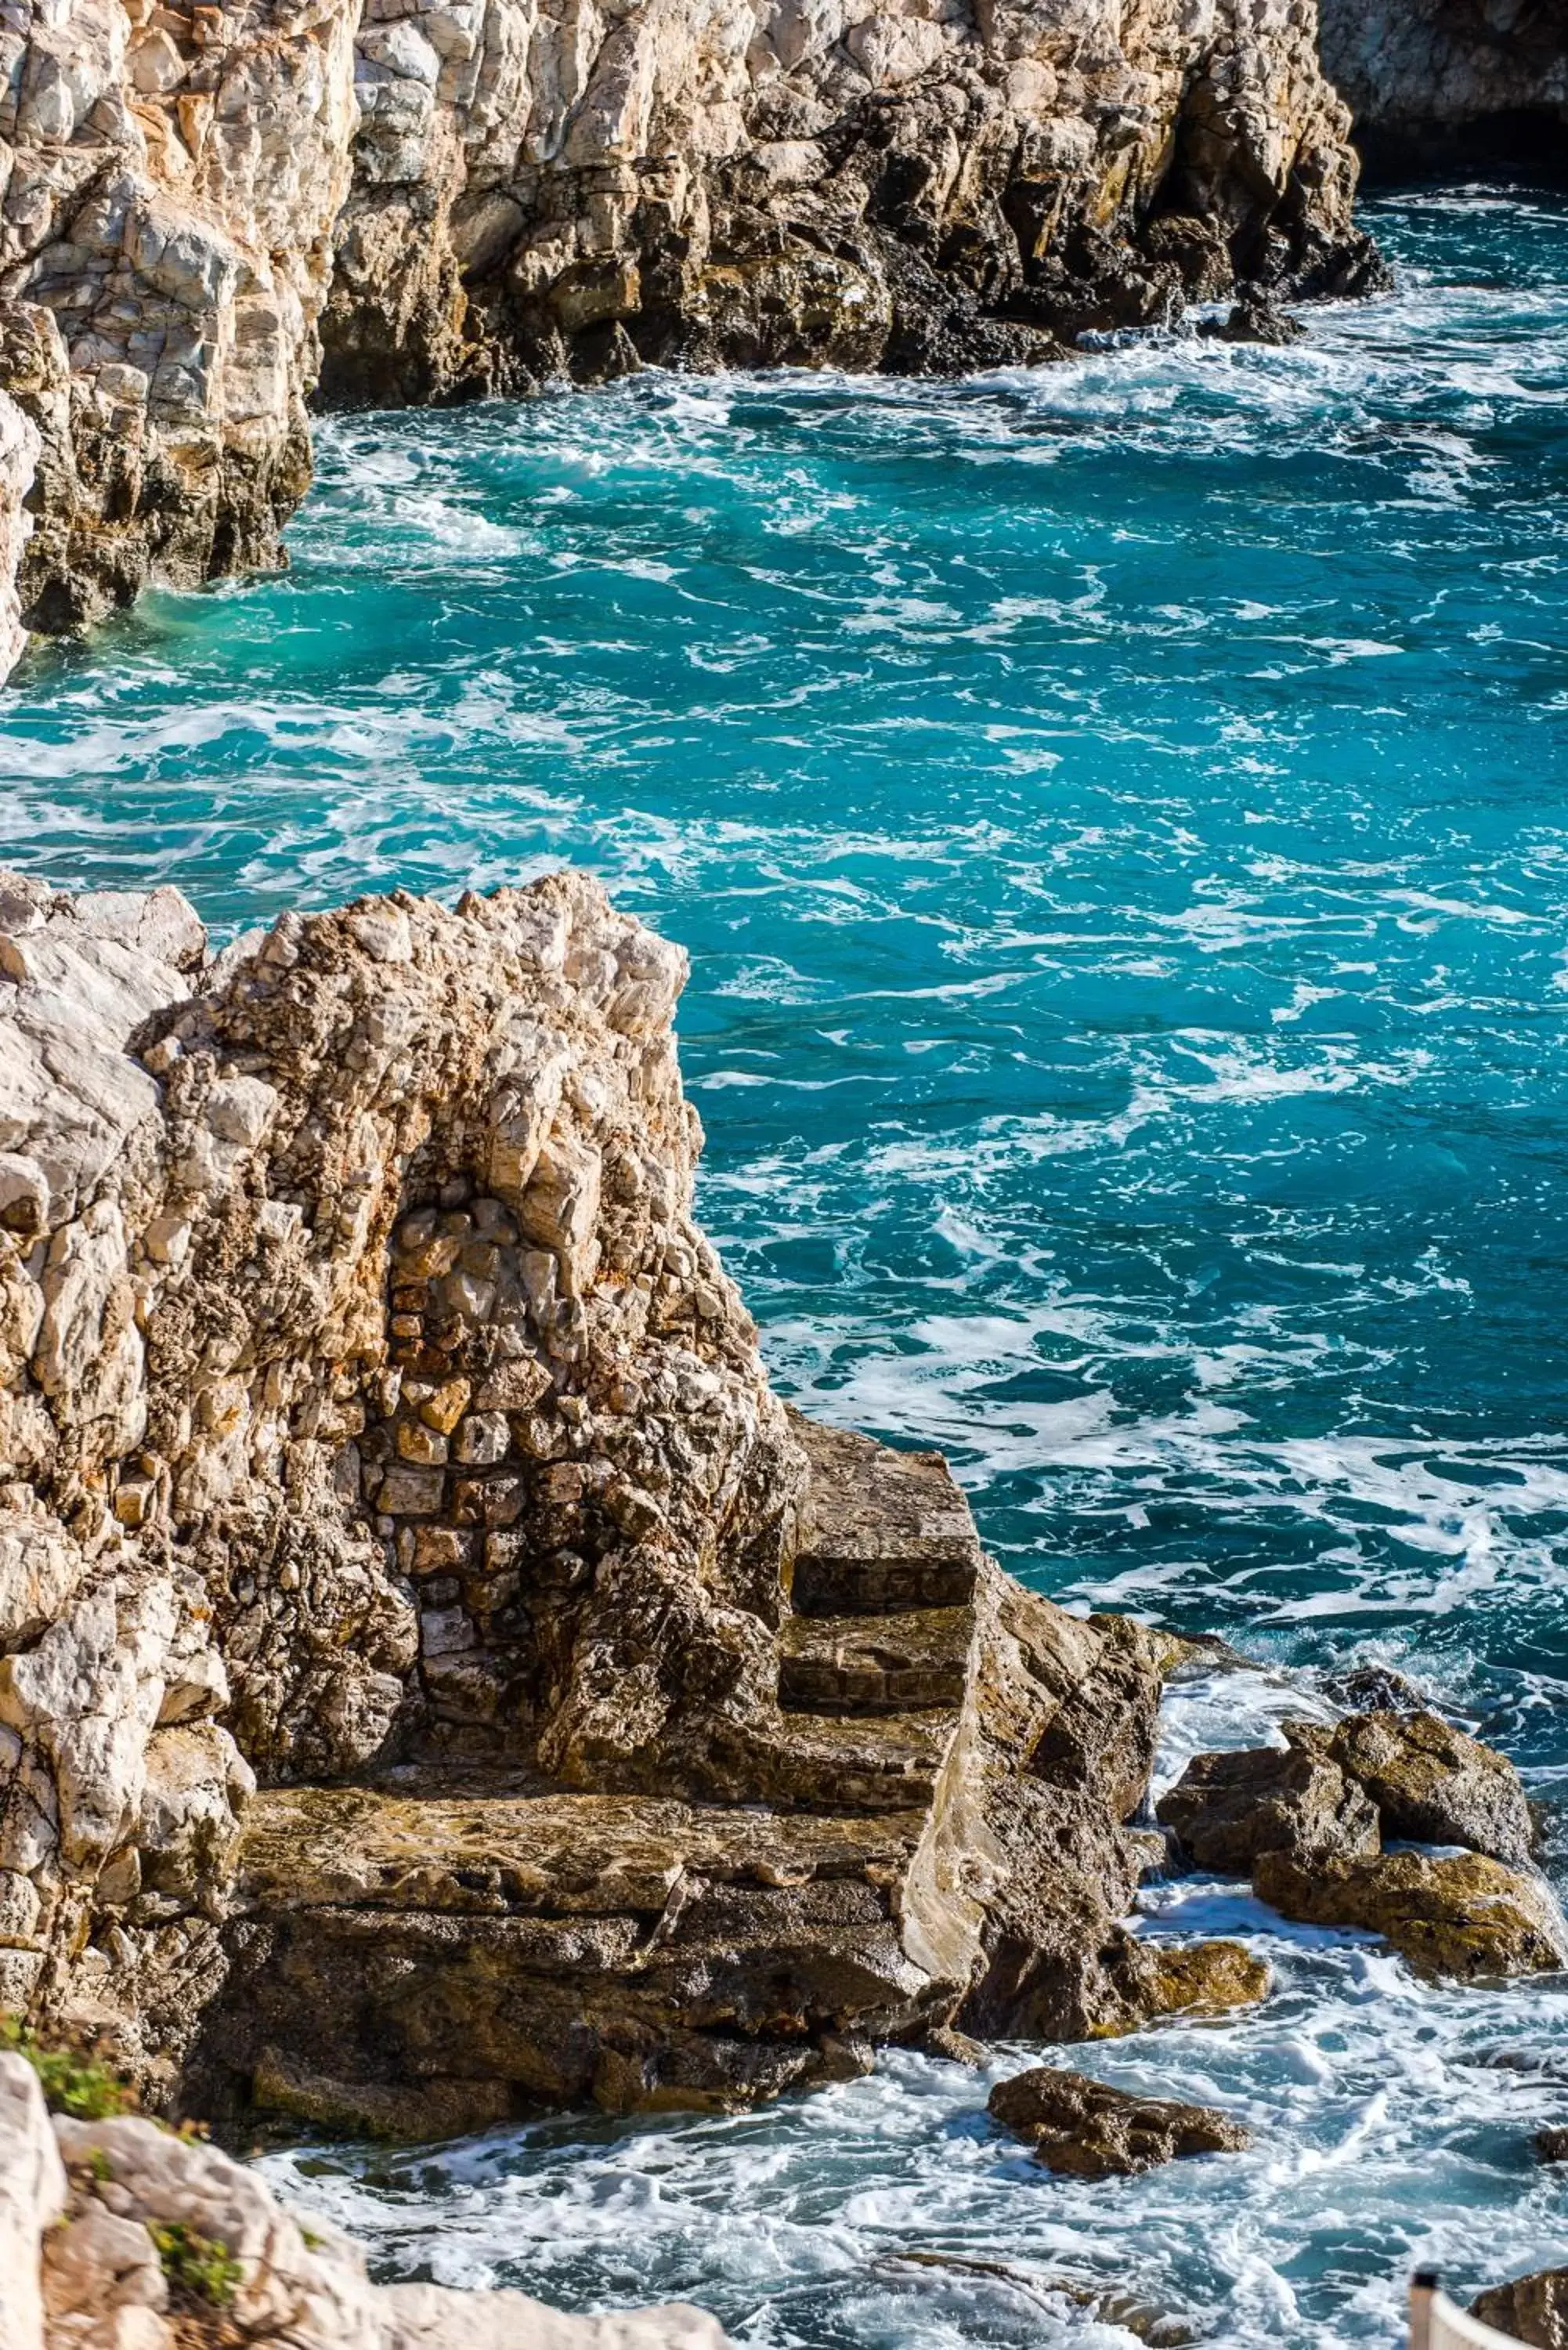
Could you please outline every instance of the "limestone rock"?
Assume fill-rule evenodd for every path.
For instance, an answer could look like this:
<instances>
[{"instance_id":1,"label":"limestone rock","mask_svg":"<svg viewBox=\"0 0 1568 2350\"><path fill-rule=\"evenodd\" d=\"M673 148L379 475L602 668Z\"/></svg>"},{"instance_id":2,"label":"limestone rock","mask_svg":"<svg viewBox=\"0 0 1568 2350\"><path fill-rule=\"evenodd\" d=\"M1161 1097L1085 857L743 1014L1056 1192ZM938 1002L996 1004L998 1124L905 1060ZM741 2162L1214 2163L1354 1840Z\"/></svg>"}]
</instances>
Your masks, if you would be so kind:
<instances>
[{"instance_id":1,"label":"limestone rock","mask_svg":"<svg viewBox=\"0 0 1568 2350\"><path fill-rule=\"evenodd\" d=\"M0 2350L44 2350L43 2305L39 2267L39 2241L65 2210L68 2188L36 2074L18 2054L0 2049L0 2273L5 2283L0 2297Z\"/></svg>"},{"instance_id":2,"label":"limestone rock","mask_svg":"<svg viewBox=\"0 0 1568 2350\"><path fill-rule=\"evenodd\" d=\"M1271 1748L1206 1753L1193 1758L1180 1781L1156 1804L1157 1817L1175 1834L1186 1856L1199 1868L1245 1876L1263 1853L1281 1852L1305 1862L1314 1856L1376 1854L1379 1848L1378 1815L1369 1799L1333 1758L1298 1742L1282 1750Z\"/></svg>"},{"instance_id":3,"label":"limestone rock","mask_svg":"<svg viewBox=\"0 0 1568 2350\"><path fill-rule=\"evenodd\" d=\"M172 2350L176 2341L240 2338L262 2350L723 2350L725 2338L713 2318L682 2304L589 2318L566 2316L517 2293L452 2293L430 2285L381 2288L368 2282L362 2253L320 2220L303 2227L257 2175L213 2147L128 2116L91 2123L47 2117L36 2075L19 2056L0 2052L0 2241L6 2256L0 2326L3 2350ZM232 2299L223 2314L182 2293L165 2272L155 2231L173 2229L223 2252L235 2263Z\"/></svg>"},{"instance_id":4,"label":"limestone rock","mask_svg":"<svg viewBox=\"0 0 1568 2350\"><path fill-rule=\"evenodd\" d=\"M1177 2016L1213 2017L1260 2002L1269 1992L1272 1978L1267 1965L1239 1942L1224 1939L1158 1944L1130 1935L1118 1927L1099 1950L1085 2022L1084 2038L1116 2037Z\"/></svg>"},{"instance_id":5,"label":"limestone rock","mask_svg":"<svg viewBox=\"0 0 1568 2350\"><path fill-rule=\"evenodd\" d=\"M1447 1858L1404 1851L1369 1859L1302 1862L1281 1851L1262 1855L1252 1874L1257 1896L1289 1918L1314 1924L1347 1926L1382 1934L1417 1970L1435 1976L1477 1981L1559 1970L1568 1963L1568 1930L1544 1882L1476 1854Z\"/></svg>"},{"instance_id":6,"label":"limestone rock","mask_svg":"<svg viewBox=\"0 0 1568 2350\"><path fill-rule=\"evenodd\" d=\"M255 0L242 11L166 10L133 20L102 0L63 0L8 33L7 183L0 265L0 674L29 629L79 629L155 578L185 584L281 561L277 536L310 475L306 397L376 405L526 390L553 377L601 381L649 361L686 368L807 363L935 373L1052 359L1082 332L1168 323L1193 296L1349 293L1379 282L1379 265L1351 217L1356 170L1345 109L1318 65L1314 0L1157 0L1130 12L1113 0L755 0L623 11L461 0Z\"/></svg>"},{"instance_id":7,"label":"limestone rock","mask_svg":"<svg viewBox=\"0 0 1568 2350\"><path fill-rule=\"evenodd\" d=\"M1320 0L1322 53L1326 70L1355 111L1357 138L1381 170L1396 173L1433 167L1458 174L1499 162L1511 170L1562 167L1564 125L1568 123L1568 26L1555 0L1514 0L1501 8L1484 0L1401 0L1397 7L1359 0Z\"/></svg>"},{"instance_id":8,"label":"limestone rock","mask_svg":"<svg viewBox=\"0 0 1568 2350\"><path fill-rule=\"evenodd\" d=\"M987 1561L947 1463L800 1420L770 1392L751 1321L691 1212L699 1127L681 1093L670 1026L684 960L575 876L447 908L403 895L278 922L263 941L210 962L192 910L170 892L73 898L0 879L0 1093L14 1220L0 1230L0 2000L110 2031L148 2094L431 2136L533 2100L724 2106L855 2071L875 2042L970 2025L1068 2036L1246 1991L1236 1967L1152 1954L1118 1934L1142 1857L1127 1825L1147 1788L1160 1683L1152 1640L1119 1618L1078 1619L1021 1590Z\"/></svg>"},{"instance_id":9,"label":"limestone rock","mask_svg":"<svg viewBox=\"0 0 1568 2350\"><path fill-rule=\"evenodd\" d=\"M1513 2340L1532 2346L1532 2350L1568 2350L1568 2267L1536 2272L1480 2293L1470 2304L1470 2314Z\"/></svg>"},{"instance_id":10,"label":"limestone rock","mask_svg":"<svg viewBox=\"0 0 1568 2350\"><path fill-rule=\"evenodd\" d=\"M1077 2073L1040 2066L997 2085L987 2103L992 2117L1029 2141L1037 2160L1054 2173L1093 2179L1141 2173L1173 2159L1210 2153L1241 2151L1252 2143L1249 2129L1211 2107L1129 2095Z\"/></svg>"},{"instance_id":11,"label":"limestone rock","mask_svg":"<svg viewBox=\"0 0 1568 2350\"><path fill-rule=\"evenodd\" d=\"M1376 1804L1385 1836L1438 1844L1458 1844L1514 1866L1529 1863L1534 1834L1528 1802L1517 1773L1506 1758L1429 1712L1377 1711L1351 1717L1336 1727L1330 1750L1338 1765Z\"/></svg>"}]
</instances>

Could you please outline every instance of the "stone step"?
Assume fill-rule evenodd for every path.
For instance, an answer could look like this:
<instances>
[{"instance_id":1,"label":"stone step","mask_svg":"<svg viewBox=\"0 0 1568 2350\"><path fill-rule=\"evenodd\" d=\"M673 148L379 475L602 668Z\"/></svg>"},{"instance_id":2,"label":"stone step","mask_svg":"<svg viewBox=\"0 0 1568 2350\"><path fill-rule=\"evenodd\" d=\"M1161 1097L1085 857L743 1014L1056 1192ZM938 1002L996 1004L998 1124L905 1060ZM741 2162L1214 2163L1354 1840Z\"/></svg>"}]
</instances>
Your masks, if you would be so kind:
<instances>
[{"instance_id":1,"label":"stone step","mask_svg":"<svg viewBox=\"0 0 1568 2350\"><path fill-rule=\"evenodd\" d=\"M980 1543L966 1501L940 1453L897 1451L864 1437L813 1423L792 1412L793 1431L808 1457L811 1475L793 1575L792 1604L800 1617L837 1617L964 1607L972 1598L982 1558Z\"/></svg>"},{"instance_id":2,"label":"stone step","mask_svg":"<svg viewBox=\"0 0 1568 2350\"><path fill-rule=\"evenodd\" d=\"M960 1606L882 1616L793 1617L781 1632L778 1692L781 1708L792 1712L864 1717L961 1707L966 1695L975 1623L971 1607Z\"/></svg>"},{"instance_id":3,"label":"stone step","mask_svg":"<svg viewBox=\"0 0 1568 2350\"><path fill-rule=\"evenodd\" d=\"M260 1793L247 1817L230 1940L235 1970L205 2029L203 2062L211 2080L246 2083L259 2105L341 2127L376 2126L388 2079L399 2084L408 2135L450 2126L483 2087L488 2120L534 2102L723 2108L865 2068L868 2040L907 2034L927 2012L947 2012L972 1962L965 1917L917 1861L929 1837L923 1779L910 1809L855 1817L497 1785L408 1768L360 1787L299 1786Z\"/></svg>"}]
</instances>

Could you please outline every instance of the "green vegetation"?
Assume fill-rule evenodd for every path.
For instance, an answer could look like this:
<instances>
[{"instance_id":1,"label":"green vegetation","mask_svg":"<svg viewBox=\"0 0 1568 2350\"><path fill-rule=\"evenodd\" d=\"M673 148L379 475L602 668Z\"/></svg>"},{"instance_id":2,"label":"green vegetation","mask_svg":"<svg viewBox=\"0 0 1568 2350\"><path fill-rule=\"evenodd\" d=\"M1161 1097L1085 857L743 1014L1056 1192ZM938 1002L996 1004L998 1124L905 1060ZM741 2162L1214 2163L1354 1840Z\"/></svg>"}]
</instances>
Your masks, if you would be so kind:
<instances>
[{"instance_id":1,"label":"green vegetation","mask_svg":"<svg viewBox=\"0 0 1568 2350\"><path fill-rule=\"evenodd\" d=\"M48 2108L82 2120L102 2120L132 2109L136 2102L135 2091L123 2078L98 2058L69 2047L47 2048L41 2044L28 2027L17 2017L0 2017L0 2045L20 2054L38 2075Z\"/></svg>"},{"instance_id":2,"label":"green vegetation","mask_svg":"<svg viewBox=\"0 0 1568 2350\"><path fill-rule=\"evenodd\" d=\"M171 2287L216 2308L226 2308L232 2302L242 2275L241 2263L221 2240L210 2239L179 2221L149 2229Z\"/></svg>"}]
</instances>

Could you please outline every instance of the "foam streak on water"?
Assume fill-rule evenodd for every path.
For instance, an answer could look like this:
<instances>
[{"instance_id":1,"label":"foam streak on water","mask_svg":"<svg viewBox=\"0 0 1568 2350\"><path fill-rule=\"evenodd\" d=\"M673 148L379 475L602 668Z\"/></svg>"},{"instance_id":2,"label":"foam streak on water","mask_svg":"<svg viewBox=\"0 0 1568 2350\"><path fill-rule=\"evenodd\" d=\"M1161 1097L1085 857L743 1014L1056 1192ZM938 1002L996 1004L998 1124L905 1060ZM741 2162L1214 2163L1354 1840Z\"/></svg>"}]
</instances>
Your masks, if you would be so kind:
<instances>
[{"instance_id":1,"label":"foam streak on water","mask_svg":"<svg viewBox=\"0 0 1568 2350\"><path fill-rule=\"evenodd\" d=\"M1394 1661L1512 1752L1545 1799L1568 1786L1563 1192L1568 1003L1568 213L1545 200L1478 190L1376 208L1402 277L1391 300L1324 311L1288 351L1157 339L1054 370L938 387L826 378L635 380L593 397L331 423L287 578L144 606L85 648L38 654L17 681L0 736L0 856L84 880L179 879L220 925L399 881L451 893L578 859L694 951L682 1058L711 1136L701 1208L759 1315L775 1377L826 1415L950 1449L997 1553L1053 1594L1226 1632L1261 1669L1174 1700L1166 1767L1204 1743L1266 1734L1347 1658ZM1408 2261L1436 2253L1462 2286L1568 2253L1568 2181L1530 2163L1529 2131L1568 2112L1568 2016L1561 1990L1439 1995L1354 1939L1295 1935L1213 1887L1160 1899L1159 1931L1234 1918L1278 1960L1281 1991L1253 2021L1092 2051L1105 2075L1220 2099L1255 2119L1256 2152L1095 2189L1048 2181L977 2120L985 2083L906 2054L867 2083L749 2120L542 2126L426 2161L340 2164L307 2188L374 2236L387 2271L517 2281L581 2303L689 2293L767 2346L1106 2341L1065 2284L1119 2283L1231 2345L1393 2344Z\"/></svg>"}]
</instances>

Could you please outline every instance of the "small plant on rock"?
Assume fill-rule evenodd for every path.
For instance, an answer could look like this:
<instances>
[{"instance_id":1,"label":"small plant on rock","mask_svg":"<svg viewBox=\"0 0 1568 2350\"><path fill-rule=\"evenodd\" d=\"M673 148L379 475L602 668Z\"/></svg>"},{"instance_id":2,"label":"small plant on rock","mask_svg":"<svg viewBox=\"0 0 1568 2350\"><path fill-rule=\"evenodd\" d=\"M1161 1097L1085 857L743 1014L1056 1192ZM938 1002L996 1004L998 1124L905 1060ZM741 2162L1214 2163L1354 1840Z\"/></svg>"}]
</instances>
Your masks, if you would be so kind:
<instances>
[{"instance_id":1,"label":"small plant on rock","mask_svg":"<svg viewBox=\"0 0 1568 2350\"><path fill-rule=\"evenodd\" d=\"M137 2100L133 2087L98 2057L69 2047L45 2047L19 2017L0 2017L0 2044L22 2055L37 2074L49 2109L83 2120L103 2120L133 2109Z\"/></svg>"},{"instance_id":2,"label":"small plant on rock","mask_svg":"<svg viewBox=\"0 0 1568 2350\"><path fill-rule=\"evenodd\" d=\"M173 2290L220 2310L231 2305L243 2273L240 2262L221 2240L208 2238L180 2221L149 2229L166 2278Z\"/></svg>"}]
</instances>

